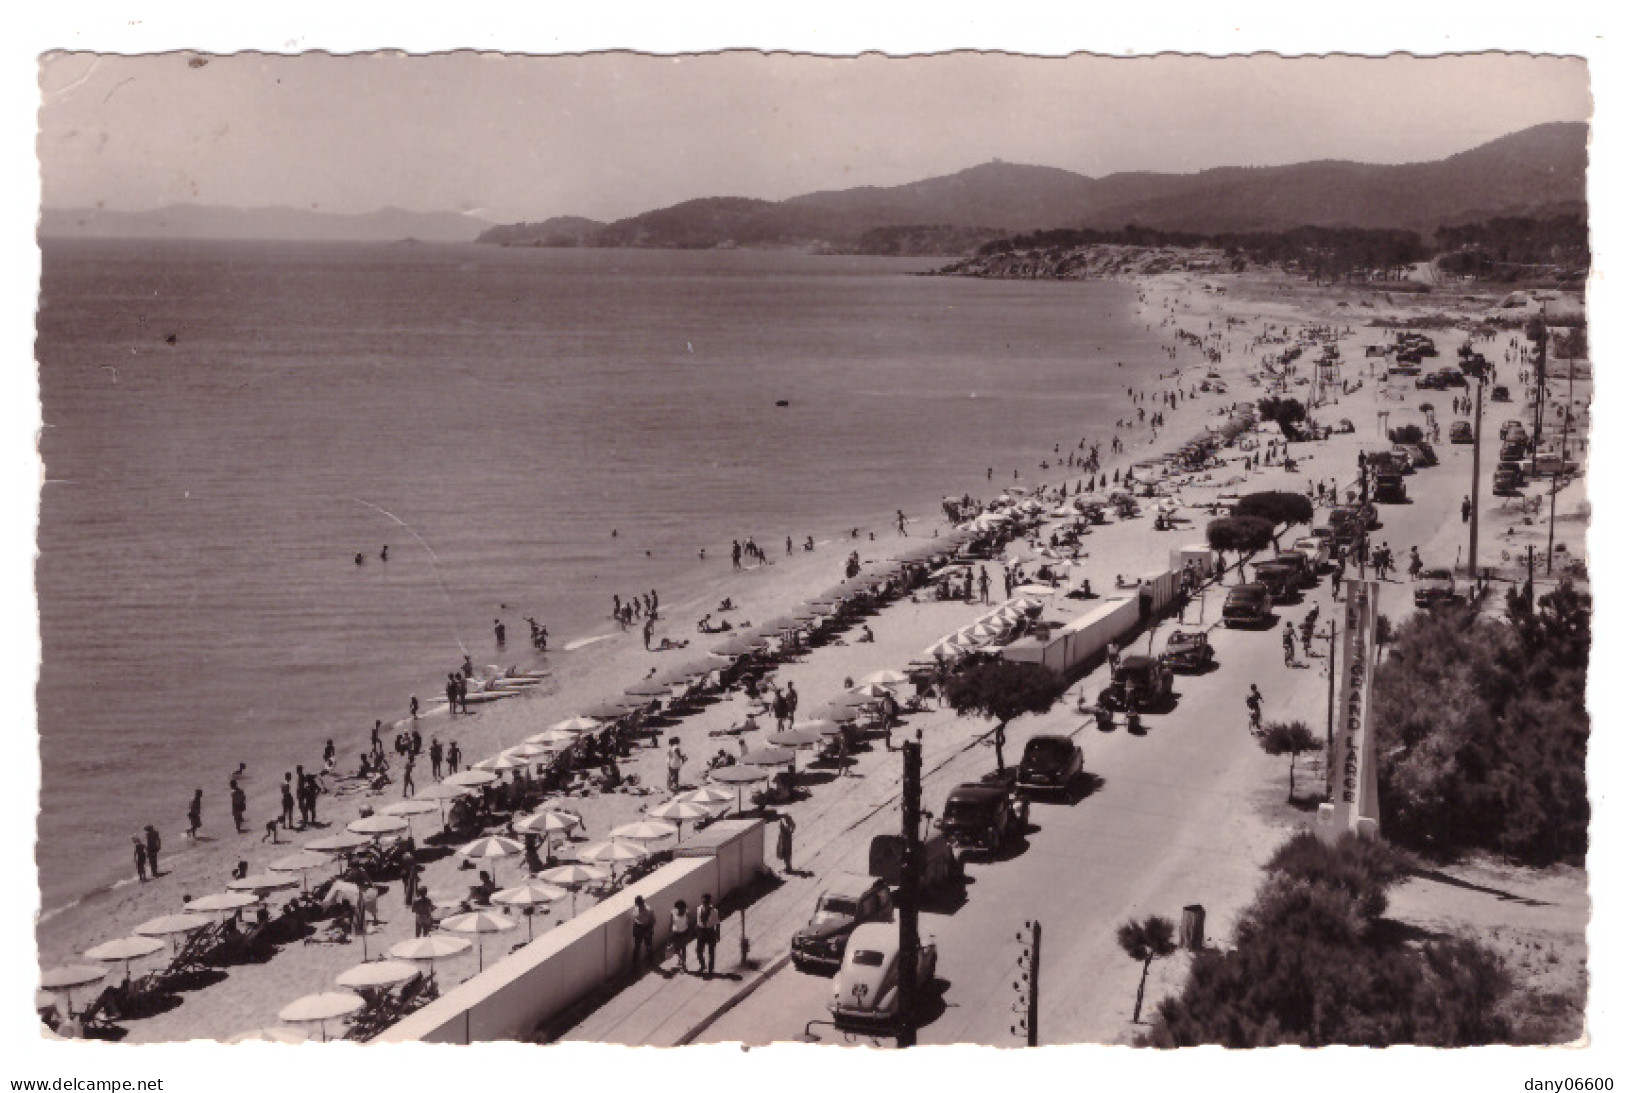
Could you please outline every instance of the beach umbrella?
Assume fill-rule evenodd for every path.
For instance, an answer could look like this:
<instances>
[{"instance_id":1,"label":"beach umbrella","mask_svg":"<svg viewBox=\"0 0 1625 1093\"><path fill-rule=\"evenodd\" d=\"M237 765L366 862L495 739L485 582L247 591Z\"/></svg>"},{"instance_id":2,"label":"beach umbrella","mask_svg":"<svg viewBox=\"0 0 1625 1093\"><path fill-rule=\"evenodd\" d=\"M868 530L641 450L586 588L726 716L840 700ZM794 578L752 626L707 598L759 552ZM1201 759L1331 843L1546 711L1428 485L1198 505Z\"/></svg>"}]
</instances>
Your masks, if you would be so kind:
<instances>
[{"instance_id":1,"label":"beach umbrella","mask_svg":"<svg viewBox=\"0 0 1625 1093\"><path fill-rule=\"evenodd\" d=\"M278 1019L292 1023L315 1023L319 1026L323 1043L327 1040L326 1023L352 1014L365 1007L365 1000L356 993L347 992L327 992L305 996L282 1008L278 1014Z\"/></svg>"},{"instance_id":2,"label":"beach umbrella","mask_svg":"<svg viewBox=\"0 0 1625 1093\"><path fill-rule=\"evenodd\" d=\"M387 816L409 817L437 811L438 807L434 800L421 800L415 798L394 803L384 807L379 811Z\"/></svg>"},{"instance_id":3,"label":"beach umbrella","mask_svg":"<svg viewBox=\"0 0 1625 1093\"><path fill-rule=\"evenodd\" d=\"M551 729L527 738L527 742L532 745L552 749L560 749L567 748L575 744L578 738L577 733L561 730Z\"/></svg>"},{"instance_id":4,"label":"beach umbrella","mask_svg":"<svg viewBox=\"0 0 1625 1093\"><path fill-rule=\"evenodd\" d=\"M846 693L855 696L861 696L873 700L878 700L891 694L891 689L878 683L864 682Z\"/></svg>"},{"instance_id":5,"label":"beach umbrella","mask_svg":"<svg viewBox=\"0 0 1625 1093\"><path fill-rule=\"evenodd\" d=\"M827 703L817 709L810 720L843 723L856 721L858 717L857 707L832 703Z\"/></svg>"},{"instance_id":6,"label":"beach umbrella","mask_svg":"<svg viewBox=\"0 0 1625 1093\"><path fill-rule=\"evenodd\" d=\"M741 634L712 648L711 653L719 657L732 658L748 655L765 648L770 644L767 638L754 634Z\"/></svg>"},{"instance_id":7,"label":"beach umbrella","mask_svg":"<svg viewBox=\"0 0 1625 1093\"><path fill-rule=\"evenodd\" d=\"M929 659L941 658L954 659L964 655L969 649L954 637L948 637L928 647L925 651L925 656Z\"/></svg>"},{"instance_id":8,"label":"beach umbrella","mask_svg":"<svg viewBox=\"0 0 1625 1093\"><path fill-rule=\"evenodd\" d=\"M528 763L522 759L514 757L504 753L500 753L474 764L474 769L478 771L494 772L499 773L528 767Z\"/></svg>"},{"instance_id":9,"label":"beach umbrella","mask_svg":"<svg viewBox=\"0 0 1625 1093\"><path fill-rule=\"evenodd\" d=\"M628 716L632 709L642 705L642 703L627 702L608 700L599 703L586 711L585 720L593 720L599 722L611 722L620 720ZM585 731L583 730L563 730L567 731Z\"/></svg>"},{"instance_id":10,"label":"beach umbrella","mask_svg":"<svg viewBox=\"0 0 1625 1093\"><path fill-rule=\"evenodd\" d=\"M572 896L571 913L574 918L576 890L588 884L600 883L610 878L610 872L597 866L578 863L569 863L549 869L537 874L537 879L546 883L560 886L570 890Z\"/></svg>"},{"instance_id":11,"label":"beach umbrella","mask_svg":"<svg viewBox=\"0 0 1625 1093\"><path fill-rule=\"evenodd\" d=\"M163 949L163 942L155 937L131 936L110 941L84 951L84 955L89 959L106 962L121 962L125 965L126 979L132 978L131 969L131 962Z\"/></svg>"},{"instance_id":12,"label":"beach umbrella","mask_svg":"<svg viewBox=\"0 0 1625 1093\"><path fill-rule=\"evenodd\" d=\"M514 829L521 832L550 835L571 830L582 822L580 817L570 813L551 810L545 810L527 816L513 823Z\"/></svg>"},{"instance_id":13,"label":"beach umbrella","mask_svg":"<svg viewBox=\"0 0 1625 1093\"><path fill-rule=\"evenodd\" d=\"M479 970L483 972L483 936L489 933L503 932L517 928L517 922L505 914L484 910L480 910L448 918L441 923L441 928L458 933L474 934L478 946Z\"/></svg>"},{"instance_id":14,"label":"beach umbrella","mask_svg":"<svg viewBox=\"0 0 1625 1093\"><path fill-rule=\"evenodd\" d=\"M759 625L758 632L770 634L775 633L785 633L801 629L805 623L790 616L779 616Z\"/></svg>"},{"instance_id":15,"label":"beach umbrella","mask_svg":"<svg viewBox=\"0 0 1625 1093\"><path fill-rule=\"evenodd\" d=\"M343 852L357 849L371 844L372 838L349 832L345 832L326 836L311 841L305 844L305 849L320 853Z\"/></svg>"},{"instance_id":16,"label":"beach umbrella","mask_svg":"<svg viewBox=\"0 0 1625 1093\"><path fill-rule=\"evenodd\" d=\"M676 824L677 836L681 838L681 827L683 822L701 819L712 815L712 809L703 804L683 799L674 799L650 808L647 814L656 819L671 821ZM723 794L725 803L732 803L732 794Z\"/></svg>"},{"instance_id":17,"label":"beach umbrella","mask_svg":"<svg viewBox=\"0 0 1625 1093\"><path fill-rule=\"evenodd\" d=\"M190 901L184 904L186 911L194 913L217 913L237 911L260 902L260 895L255 890L232 890L202 897ZM283 881L290 887L299 882L290 878L276 878Z\"/></svg>"},{"instance_id":18,"label":"beach umbrella","mask_svg":"<svg viewBox=\"0 0 1625 1093\"><path fill-rule=\"evenodd\" d=\"M907 682L909 677L903 673L893 670L881 670L865 676L860 682L867 684L871 684L889 687Z\"/></svg>"},{"instance_id":19,"label":"beach umbrella","mask_svg":"<svg viewBox=\"0 0 1625 1093\"><path fill-rule=\"evenodd\" d=\"M300 874L301 883L308 887L308 879L305 875L309 870L323 867L332 863L329 856L307 850L301 850L272 862L266 867L272 872L295 872Z\"/></svg>"},{"instance_id":20,"label":"beach umbrella","mask_svg":"<svg viewBox=\"0 0 1625 1093\"><path fill-rule=\"evenodd\" d=\"M805 622L813 622L821 619L833 613L833 606L826 604L806 603L790 611L790 617Z\"/></svg>"},{"instance_id":21,"label":"beach umbrella","mask_svg":"<svg viewBox=\"0 0 1625 1093\"><path fill-rule=\"evenodd\" d=\"M611 864L638 861L648 856L649 851L641 846L611 838L603 842L591 845L582 849L578 855L581 861Z\"/></svg>"},{"instance_id":22,"label":"beach umbrella","mask_svg":"<svg viewBox=\"0 0 1625 1093\"><path fill-rule=\"evenodd\" d=\"M360 818L346 825L346 830L356 834L375 835L394 833L409 828L409 823L405 818L393 815L376 814L372 816Z\"/></svg>"},{"instance_id":23,"label":"beach umbrella","mask_svg":"<svg viewBox=\"0 0 1625 1093\"><path fill-rule=\"evenodd\" d=\"M47 970L40 976L40 988L54 994L61 993L66 1003L66 1008L71 1011L73 1003L73 991L80 988L100 981L107 976L107 968L85 965L66 965Z\"/></svg>"},{"instance_id":24,"label":"beach umbrella","mask_svg":"<svg viewBox=\"0 0 1625 1093\"><path fill-rule=\"evenodd\" d=\"M552 733L562 733L574 735L579 733L596 731L604 726L602 721L592 716L576 716L556 722L549 726L547 732ZM534 737L528 739L534 743L545 743L550 741L541 741Z\"/></svg>"},{"instance_id":25,"label":"beach umbrella","mask_svg":"<svg viewBox=\"0 0 1625 1093\"><path fill-rule=\"evenodd\" d=\"M817 729L793 728L788 731L774 734L768 737L768 743L779 748L793 748L797 749L817 746L822 740L822 735Z\"/></svg>"},{"instance_id":26,"label":"beach umbrella","mask_svg":"<svg viewBox=\"0 0 1625 1093\"><path fill-rule=\"evenodd\" d=\"M426 800L442 803L469 795L471 791L470 787L446 782L442 782L427 786L417 792L414 797L415 802Z\"/></svg>"},{"instance_id":27,"label":"beach umbrella","mask_svg":"<svg viewBox=\"0 0 1625 1093\"><path fill-rule=\"evenodd\" d=\"M527 940L533 940L533 911L536 906L544 906L564 897L567 893L564 889L551 885L533 882L498 891L492 895L492 902L506 906L524 908L527 927Z\"/></svg>"},{"instance_id":28,"label":"beach umbrella","mask_svg":"<svg viewBox=\"0 0 1625 1093\"><path fill-rule=\"evenodd\" d=\"M442 781L447 784L465 787L476 787L488 785L498 780L497 775L487 770L470 769L452 774Z\"/></svg>"},{"instance_id":29,"label":"beach umbrella","mask_svg":"<svg viewBox=\"0 0 1625 1093\"><path fill-rule=\"evenodd\" d=\"M514 856L523 854L523 844L513 839L500 836L488 836L473 841L458 848L458 854L469 859L491 862L493 880L496 872L496 860L503 857Z\"/></svg>"},{"instance_id":30,"label":"beach umbrella","mask_svg":"<svg viewBox=\"0 0 1625 1093\"><path fill-rule=\"evenodd\" d=\"M756 767L779 766L793 763L795 756L794 751L785 747L764 746L747 751L740 759L740 763Z\"/></svg>"},{"instance_id":31,"label":"beach umbrella","mask_svg":"<svg viewBox=\"0 0 1625 1093\"><path fill-rule=\"evenodd\" d=\"M666 804L674 802L682 802L702 805L729 804L734 801L734 794L713 787L705 786L678 795ZM649 809L649 815L657 815L655 809Z\"/></svg>"},{"instance_id":32,"label":"beach umbrella","mask_svg":"<svg viewBox=\"0 0 1625 1093\"><path fill-rule=\"evenodd\" d=\"M858 709L872 705L879 700L875 697L858 690L844 692L830 700L828 706L838 708Z\"/></svg>"},{"instance_id":33,"label":"beach umbrella","mask_svg":"<svg viewBox=\"0 0 1625 1093\"><path fill-rule=\"evenodd\" d=\"M503 753L519 760L526 761L527 765L533 764L535 760L555 754L557 749L548 747L538 744L525 742L508 749Z\"/></svg>"},{"instance_id":34,"label":"beach umbrella","mask_svg":"<svg viewBox=\"0 0 1625 1093\"><path fill-rule=\"evenodd\" d=\"M670 685L652 677L635 683L624 690L625 695L648 698L663 697L668 695L670 691Z\"/></svg>"},{"instance_id":35,"label":"beach umbrella","mask_svg":"<svg viewBox=\"0 0 1625 1093\"><path fill-rule=\"evenodd\" d=\"M714 782L736 786L738 795L737 806L739 811L743 812L743 789L745 785L766 781L769 776L766 770L758 766L740 764L716 769L710 773L709 777Z\"/></svg>"},{"instance_id":36,"label":"beach umbrella","mask_svg":"<svg viewBox=\"0 0 1625 1093\"><path fill-rule=\"evenodd\" d=\"M237 1034L226 1040L226 1044L235 1044L257 1042L265 1042L283 1044L299 1044L308 1041L308 1034L305 1030L279 1026L271 1026Z\"/></svg>"},{"instance_id":37,"label":"beach umbrella","mask_svg":"<svg viewBox=\"0 0 1625 1093\"><path fill-rule=\"evenodd\" d=\"M214 920L206 915L191 913L165 915L151 919L135 927L131 933L144 936L158 937L183 934L192 932L212 924Z\"/></svg>"},{"instance_id":38,"label":"beach umbrella","mask_svg":"<svg viewBox=\"0 0 1625 1093\"><path fill-rule=\"evenodd\" d=\"M655 822L639 821L615 827L610 833L611 839L623 839L638 842L659 840L677 834L677 829L668 824Z\"/></svg>"},{"instance_id":39,"label":"beach umbrella","mask_svg":"<svg viewBox=\"0 0 1625 1093\"><path fill-rule=\"evenodd\" d=\"M334 980L338 985L354 989L376 989L392 987L407 982L420 974L419 970L411 964L396 960L382 960L374 962L364 962L351 967L338 975Z\"/></svg>"},{"instance_id":40,"label":"beach umbrella","mask_svg":"<svg viewBox=\"0 0 1625 1093\"><path fill-rule=\"evenodd\" d=\"M399 959L426 961L429 965L431 979L435 975L433 962L466 952L473 945L466 938L433 935L399 942L388 949L389 956Z\"/></svg>"}]
</instances>

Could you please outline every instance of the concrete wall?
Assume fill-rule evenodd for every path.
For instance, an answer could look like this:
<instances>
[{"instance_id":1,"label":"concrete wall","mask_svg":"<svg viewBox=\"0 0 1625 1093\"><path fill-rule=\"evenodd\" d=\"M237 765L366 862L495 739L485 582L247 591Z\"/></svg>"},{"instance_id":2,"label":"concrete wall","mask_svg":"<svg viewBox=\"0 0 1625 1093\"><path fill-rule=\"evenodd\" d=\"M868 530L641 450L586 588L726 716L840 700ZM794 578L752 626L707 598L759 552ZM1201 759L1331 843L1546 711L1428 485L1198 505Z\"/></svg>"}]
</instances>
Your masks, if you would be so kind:
<instances>
[{"instance_id":1,"label":"concrete wall","mask_svg":"<svg viewBox=\"0 0 1625 1093\"><path fill-rule=\"evenodd\" d=\"M669 935L669 913L678 898L694 908L706 892L719 903L764 870L765 824L762 820L722 821L679 847L680 857L638 882L555 927L390 1028L375 1043L429 1042L464 1043L530 1038L537 1027L624 974L631 958L631 914L636 896L642 895L655 914L657 951ZM488 942L487 959L510 944L511 933Z\"/></svg>"}]
</instances>

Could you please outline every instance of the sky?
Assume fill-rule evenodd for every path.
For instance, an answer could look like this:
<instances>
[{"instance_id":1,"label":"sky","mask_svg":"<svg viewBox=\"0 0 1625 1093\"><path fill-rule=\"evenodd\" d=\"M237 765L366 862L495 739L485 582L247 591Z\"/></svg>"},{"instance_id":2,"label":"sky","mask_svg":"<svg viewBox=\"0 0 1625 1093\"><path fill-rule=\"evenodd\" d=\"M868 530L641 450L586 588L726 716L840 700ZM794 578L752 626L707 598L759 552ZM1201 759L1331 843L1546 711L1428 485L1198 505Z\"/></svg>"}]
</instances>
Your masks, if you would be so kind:
<instances>
[{"instance_id":1,"label":"sky","mask_svg":"<svg viewBox=\"0 0 1625 1093\"><path fill-rule=\"evenodd\" d=\"M1499 54L1440 57L1035 57L968 53L899 59L874 54L848 58L745 52L675 57L617 53L548 57L461 52L436 55L45 55L40 62L39 149L43 206L145 209L179 203L249 207L281 205L355 214L384 207L463 212L500 222L573 214L609 220L703 196L736 195L770 199L861 185L893 185L953 172L994 158L1060 167L1095 176L1128 170L1188 172L1214 166L1279 164L1329 158L1390 163L1437 159L1543 121L1586 120L1592 111L1587 65L1582 59Z\"/></svg>"}]
</instances>

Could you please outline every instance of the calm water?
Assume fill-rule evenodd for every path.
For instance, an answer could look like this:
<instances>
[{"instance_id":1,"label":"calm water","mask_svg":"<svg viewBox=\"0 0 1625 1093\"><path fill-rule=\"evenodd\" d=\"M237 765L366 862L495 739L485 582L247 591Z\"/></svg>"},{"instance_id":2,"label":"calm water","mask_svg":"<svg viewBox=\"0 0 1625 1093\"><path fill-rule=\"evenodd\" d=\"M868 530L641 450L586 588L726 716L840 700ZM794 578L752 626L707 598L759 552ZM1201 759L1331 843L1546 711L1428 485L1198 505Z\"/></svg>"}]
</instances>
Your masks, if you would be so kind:
<instances>
[{"instance_id":1,"label":"calm water","mask_svg":"<svg viewBox=\"0 0 1625 1093\"><path fill-rule=\"evenodd\" d=\"M45 909L59 906L127 872L128 835L155 821L177 847L190 789L203 786L221 823L225 778L240 760L261 771L315 759L327 736L356 751L374 717L401 717L408 693L432 696L464 646L487 662L492 618L501 613L518 648L530 613L550 624L555 647L604 629L611 592L696 588L725 562L729 539L751 533L764 544L883 523L895 507L932 517L943 493L987 490L986 467L1023 467L1023 481L1056 441L1103 435L1122 408L1121 387L1166 362L1132 319L1128 286L986 282L908 276L935 263L752 252L551 251L449 246L50 242L45 246L39 345L46 467L38 574L44 657L39 695L44 777L39 858ZM362 500L395 514L423 539L420 543Z\"/></svg>"}]
</instances>

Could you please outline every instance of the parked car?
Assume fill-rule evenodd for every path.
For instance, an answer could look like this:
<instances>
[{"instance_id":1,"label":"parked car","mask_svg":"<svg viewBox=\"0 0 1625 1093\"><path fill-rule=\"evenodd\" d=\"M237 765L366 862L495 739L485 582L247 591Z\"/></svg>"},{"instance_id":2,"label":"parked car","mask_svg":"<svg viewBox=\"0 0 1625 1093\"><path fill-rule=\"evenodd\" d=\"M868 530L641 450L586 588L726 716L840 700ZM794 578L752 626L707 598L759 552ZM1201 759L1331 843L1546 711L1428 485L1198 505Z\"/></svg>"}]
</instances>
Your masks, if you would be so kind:
<instances>
[{"instance_id":1,"label":"parked car","mask_svg":"<svg viewBox=\"0 0 1625 1093\"><path fill-rule=\"evenodd\" d=\"M1397 450L1406 456L1412 468L1422 468L1436 466L1438 462L1437 454L1429 443L1425 441L1398 446Z\"/></svg>"},{"instance_id":2,"label":"parked car","mask_svg":"<svg viewBox=\"0 0 1625 1093\"><path fill-rule=\"evenodd\" d=\"M1494 474L1492 482L1492 493L1497 496L1514 496L1518 495L1524 483L1523 475L1518 471L1514 471L1498 469Z\"/></svg>"},{"instance_id":3,"label":"parked car","mask_svg":"<svg viewBox=\"0 0 1625 1093\"><path fill-rule=\"evenodd\" d=\"M1441 603L1455 602L1459 598L1452 573L1447 569L1434 568L1423 570L1415 584L1414 599L1417 608L1428 608Z\"/></svg>"},{"instance_id":4,"label":"parked car","mask_svg":"<svg viewBox=\"0 0 1625 1093\"><path fill-rule=\"evenodd\" d=\"M1308 560L1312 572L1317 575L1328 568L1332 561L1332 543L1330 538L1319 538L1312 536L1298 538L1292 545L1293 550L1304 555Z\"/></svg>"},{"instance_id":5,"label":"parked car","mask_svg":"<svg viewBox=\"0 0 1625 1093\"><path fill-rule=\"evenodd\" d=\"M1454 444L1471 444L1473 440L1472 424L1464 420L1459 420L1452 423L1449 434L1450 441Z\"/></svg>"},{"instance_id":6,"label":"parked car","mask_svg":"<svg viewBox=\"0 0 1625 1093\"><path fill-rule=\"evenodd\" d=\"M1007 841L1019 837L1025 832L1028 814L1026 801L1014 793L1014 773L1007 779L961 784L949 793L937 825L954 849L964 852L974 850L995 856Z\"/></svg>"},{"instance_id":7,"label":"parked car","mask_svg":"<svg viewBox=\"0 0 1625 1093\"><path fill-rule=\"evenodd\" d=\"M1299 598L1300 590L1299 574L1296 566L1276 559L1255 563L1253 571L1254 581L1266 588L1273 602L1278 603L1294 601Z\"/></svg>"},{"instance_id":8,"label":"parked car","mask_svg":"<svg viewBox=\"0 0 1625 1093\"><path fill-rule=\"evenodd\" d=\"M1491 394L1491 402L1512 402L1509 390L1506 386L1493 386Z\"/></svg>"},{"instance_id":9,"label":"parked car","mask_svg":"<svg viewBox=\"0 0 1625 1093\"><path fill-rule=\"evenodd\" d=\"M1114 710L1143 710L1159 708L1171 698L1173 679L1172 671L1158 658L1141 655L1131 655L1121 659L1113 673L1111 682L1102 692L1099 700L1101 705Z\"/></svg>"},{"instance_id":10,"label":"parked car","mask_svg":"<svg viewBox=\"0 0 1625 1093\"><path fill-rule=\"evenodd\" d=\"M1499 460L1503 462L1512 461L1520 461L1524 459L1527 453L1527 443L1522 440L1508 440L1502 444L1499 454Z\"/></svg>"},{"instance_id":11,"label":"parked car","mask_svg":"<svg viewBox=\"0 0 1625 1093\"><path fill-rule=\"evenodd\" d=\"M1389 504L1401 504L1406 502L1407 494L1402 475L1393 473L1376 474L1376 483L1372 498L1378 503Z\"/></svg>"},{"instance_id":12,"label":"parked car","mask_svg":"<svg viewBox=\"0 0 1625 1093\"><path fill-rule=\"evenodd\" d=\"M1222 612L1222 618L1227 628L1245 625L1260 625L1268 622L1272 614L1273 602L1271 595L1263 584L1249 583L1236 586L1228 593Z\"/></svg>"},{"instance_id":13,"label":"parked car","mask_svg":"<svg viewBox=\"0 0 1625 1093\"><path fill-rule=\"evenodd\" d=\"M1296 570L1298 587L1305 589L1314 587L1318 578L1318 568L1308 553L1295 549L1281 551L1275 560L1293 566Z\"/></svg>"},{"instance_id":14,"label":"parked car","mask_svg":"<svg viewBox=\"0 0 1625 1093\"><path fill-rule=\"evenodd\" d=\"M843 1030L878 1030L893 1027L901 1016L898 984L901 931L897 923L864 923L853 932L836 976L832 998L829 1006L836 1028ZM922 940L917 951L916 984L923 989L934 981L937 967L937 948L933 940Z\"/></svg>"},{"instance_id":15,"label":"parked car","mask_svg":"<svg viewBox=\"0 0 1625 1093\"><path fill-rule=\"evenodd\" d=\"M933 832L925 835L921 841L921 884L926 891L956 884L964 879L962 864L950 843L942 834ZM880 834L871 839L869 854L869 872L871 876L879 878L895 890L901 883L904 840L900 834Z\"/></svg>"},{"instance_id":16,"label":"parked car","mask_svg":"<svg viewBox=\"0 0 1625 1093\"><path fill-rule=\"evenodd\" d=\"M1044 734L1031 737L1026 743L1018 768L1016 787L1018 791L1030 795L1042 793L1065 793L1083 772L1083 751L1069 736Z\"/></svg>"},{"instance_id":17,"label":"parked car","mask_svg":"<svg viewBox=\"0 0 1625 1093\"><path fill-rule=\"evenodd\" d=\"M892 894L884 878L848 873L836 873L830 880L818 899L809 922L794 934L792 940L792 961L800 971L810 968L832 970L840 966L851 934L860 925L889 917L892 910Z\"/></svg>"},{"instance_id":18,"label":"parked car","mask_svg":"<svg viewBox=\"0 0 1625 1093\"><path fill-rule=\"evenodd\" d=\"M1526 441L1528 437L1527 431L1520 420L1510 419L1502 424L1499 435L1503 441L1513 440Z\"/></svg>"},{"instance_id":19,"label":"parked car","mask_svg":"<svg viewBox=\"0 0 1625 1093\"><path fill-rule=\"evenodd\" d=\"M1165 664L1172 670L1197 672L1207 670L1215 662L1211 644L1205 631L1176 630L1168 637L1163 656Z\"/></svg>"}]
</instances>

